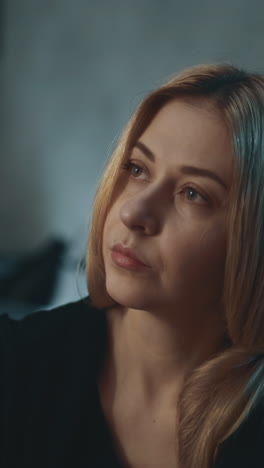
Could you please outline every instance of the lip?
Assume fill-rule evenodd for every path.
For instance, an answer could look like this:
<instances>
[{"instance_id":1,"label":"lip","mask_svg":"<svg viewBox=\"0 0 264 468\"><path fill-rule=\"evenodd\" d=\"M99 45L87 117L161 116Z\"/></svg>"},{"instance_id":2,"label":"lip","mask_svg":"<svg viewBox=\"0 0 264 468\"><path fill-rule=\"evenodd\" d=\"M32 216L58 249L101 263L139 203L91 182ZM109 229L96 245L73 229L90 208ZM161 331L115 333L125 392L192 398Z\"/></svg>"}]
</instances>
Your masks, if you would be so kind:
<instances>
[{"instance_id":1,"label":"lip","mask_svg":"<svg viewBox=\"0 0 264 468\"><path fill-rule=\"evenodd\" d=\"M143 269L149 269L150 267L139 258L131 248L125 247L121 244L115 244L111 250L112 250L111 255L113 262L119 266L125 268L132 270Z\"/></svg>"}]
</instances>

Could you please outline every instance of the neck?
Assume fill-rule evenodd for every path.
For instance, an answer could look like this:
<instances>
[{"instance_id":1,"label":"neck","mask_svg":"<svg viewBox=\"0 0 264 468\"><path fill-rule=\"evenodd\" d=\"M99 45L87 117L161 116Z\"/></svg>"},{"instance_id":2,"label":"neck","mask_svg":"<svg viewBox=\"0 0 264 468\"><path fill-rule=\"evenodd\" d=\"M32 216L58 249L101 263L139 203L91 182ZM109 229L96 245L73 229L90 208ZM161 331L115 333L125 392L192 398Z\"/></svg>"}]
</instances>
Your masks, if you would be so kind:
<instances>
[{"instance_id":1,"label":"neck","mask_svg":"<svg viewBox=\"0 0 264 468\"><path fill-rule=\"evenodd\" d=\"M145 402L152 403L163 396L167 401L170 395L173 400L179 393L185 378L191 370L213 356L224 347L224 325L221 313L207 314L201 320L201 314L196 314L199 319L195 324L193 317L191 323L181 321L180 323L166 319L160 314L139 310L117 307L107 311L107 318L109 337L107 355L109 369L111 366L111 374L115 381L115 387L117 391L134 388Z\"/></svg>"}]
</instances>

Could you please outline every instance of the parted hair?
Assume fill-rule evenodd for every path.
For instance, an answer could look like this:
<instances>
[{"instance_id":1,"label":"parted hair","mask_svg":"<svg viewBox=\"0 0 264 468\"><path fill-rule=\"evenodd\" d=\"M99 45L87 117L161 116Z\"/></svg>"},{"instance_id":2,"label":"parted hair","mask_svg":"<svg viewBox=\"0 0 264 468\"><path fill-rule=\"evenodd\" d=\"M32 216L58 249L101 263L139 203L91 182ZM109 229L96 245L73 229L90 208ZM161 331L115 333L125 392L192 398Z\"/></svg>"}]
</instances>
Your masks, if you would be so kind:
<instances>
[{"instance_id":1,"label":"parted hair","mask_svg":"<svg viewBox=\"0 0 264 468\"><path fill-rule=\"evenodd\" d=\"M264 400L264 76L259 73L250 73L232 65L224 64L197 65L176 75L148 96L138 107L121 136L106 168L96 193L87 251L87 283L91 300L100 308L108 308L115 304L106 291L104 265L102 255L102 234L105 220L120 169L129 156L133 146L158 112L165 104L178 97L193 99L202 98L221 114L229 128L233 144L233 177L231 186L228 219L227 245L223 291L224 311L229 343L223 350L190 372L186 379L178 404L178 449L181 467L190 468L212 468L222 443L242 426Z\"/></svg>"}]
</instances>

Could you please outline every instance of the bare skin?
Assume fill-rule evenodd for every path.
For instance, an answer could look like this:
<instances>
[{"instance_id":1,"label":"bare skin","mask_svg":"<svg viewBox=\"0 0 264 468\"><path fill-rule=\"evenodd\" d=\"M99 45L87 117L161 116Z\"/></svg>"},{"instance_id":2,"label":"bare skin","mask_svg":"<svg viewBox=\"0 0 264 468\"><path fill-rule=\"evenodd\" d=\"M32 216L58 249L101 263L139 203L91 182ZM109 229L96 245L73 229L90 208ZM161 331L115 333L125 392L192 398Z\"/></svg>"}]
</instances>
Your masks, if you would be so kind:
<instances>
[{"instance_id":1,"label":"bare skin","mask_svg":"<svg viewBox=\"0 0 264 468\"><path fill-rule=\"evenodd\" d=\"M166 466L166 468L174 468L178 466L175 462L177 458L176 412L177 396L174 388L174 394L163 395L164 401L160 400L150 405L148 401L142 398L141 386L126 376L117 375L117 370L115 366L116 359L111 354L110 349L113 349L113 338L120 335L119 325L112 316L120 314L120 309L111 309L107 314L109 337L108 349L105 361L98 378L98 385L103 411L109 427L112 433L114 446L122 465L126 468L141 468Z\"/></svg>"},{"instance_id":2,"label":"bare skin","mask_svg":"<svg viewBox=\"0 0 264 468\"><path fill-rule=\"evenodd\" d=\"M199 102L193 104L177 99L163 107L140 138L139 143L132 151L130 166L122 170L114 199L105 222L103 244L107 292L120 305L107 311L109 338L105 362L98 377L98 386L104 411L113 434L116 447L124 466L132 468L177 467L177 404L184 380L191 369L213 356L223 345L225 329L224 313L221 299L226 249L226 218L228 207L228 195L232 173L232 147L229 132L221 116ZM112 247L118 243L130 248L147 267L133 269L118 265L112 258ZM184 174L181 167L186 165L211 170L217 177L213 179L200 174Z\"/></svg>"}]
</instances>

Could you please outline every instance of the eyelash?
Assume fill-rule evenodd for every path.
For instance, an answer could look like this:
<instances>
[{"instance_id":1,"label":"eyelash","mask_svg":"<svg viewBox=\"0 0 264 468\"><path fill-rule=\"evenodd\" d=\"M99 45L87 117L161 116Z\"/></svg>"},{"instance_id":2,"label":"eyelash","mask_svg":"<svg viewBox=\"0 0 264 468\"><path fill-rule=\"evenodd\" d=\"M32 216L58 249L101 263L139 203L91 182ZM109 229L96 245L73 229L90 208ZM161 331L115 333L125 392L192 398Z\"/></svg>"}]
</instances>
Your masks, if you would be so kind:
<instances>
[{"instance_id":1,"label":"eyelash","mask_svg":"<svg viewBox=\"0 0 264 468\"><path fill-rule=\"evenodd\" d=\"M133 175L132 172L133 169L136 168L140 170L142 174L144 172L144 168L138 164L131 162L133 161L128 161L121 167L128 172L129 172L130 177L134 178L132 179L137 179L138 177ZM183 185L182 189L180 193L184 192L184 189L189 189L189 191L193 191L193 192L197 193L204 202L208 202L208 199L203 193L196 189L196 187L192 185L188 184L184 186ZM192 200L187 200L190 201L194 201Z\"/></svg>"}]
</instances>

